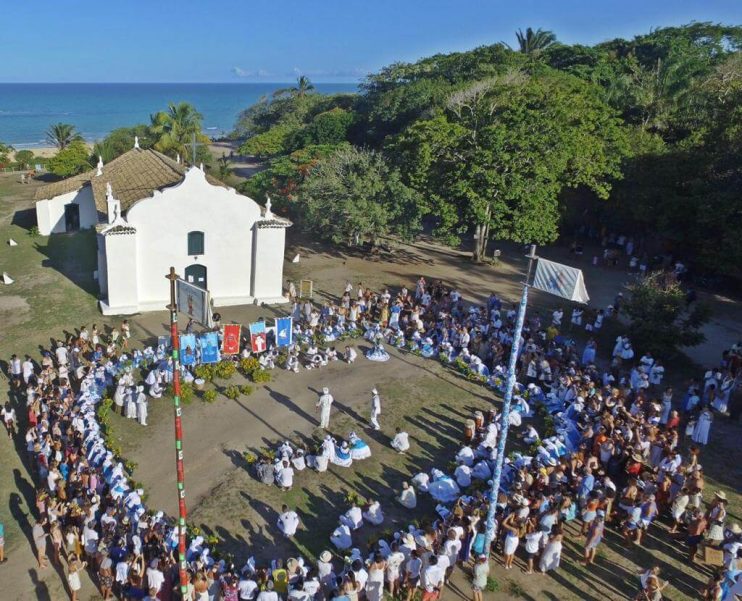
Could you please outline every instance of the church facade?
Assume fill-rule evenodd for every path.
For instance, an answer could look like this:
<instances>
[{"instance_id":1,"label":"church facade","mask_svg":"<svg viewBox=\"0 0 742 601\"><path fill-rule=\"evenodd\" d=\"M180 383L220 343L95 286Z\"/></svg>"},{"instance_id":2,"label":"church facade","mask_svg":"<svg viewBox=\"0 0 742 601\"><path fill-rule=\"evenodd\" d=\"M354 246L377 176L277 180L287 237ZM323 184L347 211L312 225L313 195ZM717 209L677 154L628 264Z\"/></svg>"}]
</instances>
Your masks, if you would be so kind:
<instances>
[{"instance_id":1,"label":"church facade","mask_svg":"<svg viewBox=\"0 0 742 601\"><path fill-rule=\"evenodd\" d=\"M40 233L47 235L95 227L97 243L97 278L101 294L100 307L104 315L130 314L152 310L162 310L169 302L169 283L165 276L172 265L183 279L210 291L214 307L261 302L272 304L286 302L283 292L283 268L286 230L292 223L271 214L270 203L264 207L207 175L202 168L185 166L153 150L136 148L88 173L48 185L37 191L36 213Z\"/></svg>"}]
</instances>

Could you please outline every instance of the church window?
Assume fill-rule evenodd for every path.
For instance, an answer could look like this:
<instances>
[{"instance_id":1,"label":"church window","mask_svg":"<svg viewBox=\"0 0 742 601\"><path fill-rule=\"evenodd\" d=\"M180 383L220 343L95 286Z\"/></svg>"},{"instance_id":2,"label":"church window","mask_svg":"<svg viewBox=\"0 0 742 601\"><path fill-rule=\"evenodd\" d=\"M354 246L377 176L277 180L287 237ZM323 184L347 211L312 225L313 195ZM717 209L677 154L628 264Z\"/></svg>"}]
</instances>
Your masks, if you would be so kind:
<instances>
[{"instance_id":1,"label":"church window","mask_svg":"<svg viewBox=\"0 0 742 601\"><path fill-rule=\"evenodd\" d=\"M192 256L195 255L200 255L204 254L204 233L200 231L193 231L188 233L188 255Z\"/></svg>"}]
</instances>

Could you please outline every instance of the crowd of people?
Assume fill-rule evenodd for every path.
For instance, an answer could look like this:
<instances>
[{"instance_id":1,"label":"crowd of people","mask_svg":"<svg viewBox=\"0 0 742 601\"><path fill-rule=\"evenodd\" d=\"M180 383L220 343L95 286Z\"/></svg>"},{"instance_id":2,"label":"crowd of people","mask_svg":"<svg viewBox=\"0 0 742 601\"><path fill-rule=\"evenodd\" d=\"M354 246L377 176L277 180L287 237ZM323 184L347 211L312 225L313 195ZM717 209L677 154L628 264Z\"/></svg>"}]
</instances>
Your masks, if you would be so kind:
<instances>
[{"instance_id":1,"label":"crowd of people","mask_svg":"<svg viewBox=\"0 0 742 601\"><path fill-rule=\"evenodd\" d=\"M300 558L259 563L250 558L241 569L215 557L201 536L190 537L187 558L191 580L186 598L266 601L323 599L380 601L385 591L409 600L420 590L423 601L439 598L456 565L471 569L473 598L478 601L487 584L490 557L485 544L485 517L491 503L496 503L497 533L495 548L507 570L521 555L525 572L558 570L566 526L574 521L584 538L584 563L591 566L609 527L640 546L659 516L670 518L678 549L685 543L690 563L704 547L721 551L724 560L702 591L705 599L724 599L742 592L742 530L728 519L724 491L705 495L702 447L709 435L697 432L705 415L719 414L721 399L728 400L738 376L740 348L731 348L702 381L692 382L683 398L662 385L664 367L648 353L636 361L630 340L620 336L603 368L597 362L597 342L590 338L581 354L568 329L584 324L579 308L564 327L561 308L546 318L531 313L524 326L514 407L510 423L524 443L506 459L502 488L494 500L489 491L501 422L496 408L485 408L462 427L466 443L455 453L452 473L437 468L413 476L396 498L404 507L415 508L417 493L430 495L437 501L436 514L421 528L412 525L362 551L353 545L353 532L365 521L376 526L384 521L380 505L350 508L331 539L338 551L321 553L315 566ZM139 405L140 396L155 398L172 378L172 362L163 348L130 349L128 321L105 341L95 326L90 334L84 327L44 355L40 365L14 356L9 363L15 396L27 419L19 421L11 404L2 409L9 435L25 436L27 454L36 482L36 521L32 529L40 569L46 567L49 542L53 561L67 563L69 588L73 601L81 587L80 572L91 570L104 598L173 599L177 591L176 530L172 518L145 508L142 490L133 488L123 465L107 447L95 410L110 391L122 413L146 422L129 404ZM331 343L353 333L362 333L378 349L387 344L464 366L501 391L513 337L515 311L493 294L483 306L468 304L458 290L420 278L413 290L373 292L362 285L346 287L339 302L316 307L309 303L294 303L295 341L287 356L308 359L304 366L314 368L338 356ZM352 449L327 436L327 452L314 455L314 462L289 444L279 452L276 464L257 463L261 479L290 490L297 464L318 469ZM648 566L637 579L640 599L659 600L666 585L655 566ZM277 527L291 537L301 518L285 505ZM584 321L594 333L618 309L615 305ZM409 434L398 429L391 446L400 453L410 449ZM321 412L333 404L329 391L324 389L317 406ZM370 423L377 429L380 408L375 412L373 391ZM685 448L683 437L689 435L698 443ZM137 369L147 373L143 383L136 383ZM347 346L343 358L351 364L355 359Z\"/></svg>"}]
</instances>

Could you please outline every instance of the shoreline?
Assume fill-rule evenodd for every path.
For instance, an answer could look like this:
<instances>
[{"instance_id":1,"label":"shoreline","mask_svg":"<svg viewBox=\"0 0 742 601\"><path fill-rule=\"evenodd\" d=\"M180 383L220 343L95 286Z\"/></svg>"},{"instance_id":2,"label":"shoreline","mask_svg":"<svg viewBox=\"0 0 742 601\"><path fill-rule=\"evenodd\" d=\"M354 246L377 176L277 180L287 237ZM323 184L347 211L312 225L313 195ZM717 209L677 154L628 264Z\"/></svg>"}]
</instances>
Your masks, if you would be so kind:
<instances>
[{"instance_id":1,"label":"shoreline","mask_svg":"<svg viewBox=\"0 0 742 601\"><path fill-rule=\"evenodd\" d=\"M20 145L13 145L14 151L10 153L11 160L15 160L15 153L20 150L30 150L34 152L34 156L42 158L51 158L59 151L56 147L48 145L38 146ZM239 145L234 142L222 141L224 142L211 142L208 146L215 158L219 158L223 154L228 154L230 150L236 151ZM94 143L86 140L85 143L89 151L93 151Z\"/></svg>"}]
</instances>

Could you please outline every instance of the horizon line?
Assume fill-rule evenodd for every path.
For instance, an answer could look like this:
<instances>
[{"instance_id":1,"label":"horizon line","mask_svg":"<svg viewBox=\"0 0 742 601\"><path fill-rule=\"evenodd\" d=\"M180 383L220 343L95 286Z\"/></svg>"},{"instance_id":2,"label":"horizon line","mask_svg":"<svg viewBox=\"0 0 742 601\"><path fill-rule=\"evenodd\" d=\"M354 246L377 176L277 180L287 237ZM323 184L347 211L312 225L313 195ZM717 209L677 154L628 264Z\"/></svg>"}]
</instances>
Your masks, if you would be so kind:
<instances>
[{"instance_id":1,"label":"horizon line","mask_svg":"<svg viewBox=\"0 0 742 601\"><path fill-rule=\"evenodd\" d=\"M10 81L0 81L0 85L182 85L186 84L191 85L235 85L254 84L258 83L263 84L289 84L296 83L296 80L289 80L285 81L218 81L208 82L186 81L152 81L130 82L123 81L113 82L104 81L98 82L83 81L75 82L55 82L33 81L26 82ZM362 80L346 81L322 81L309 79L314 84L360 84Z\"/></svg>"}]
</instances>

